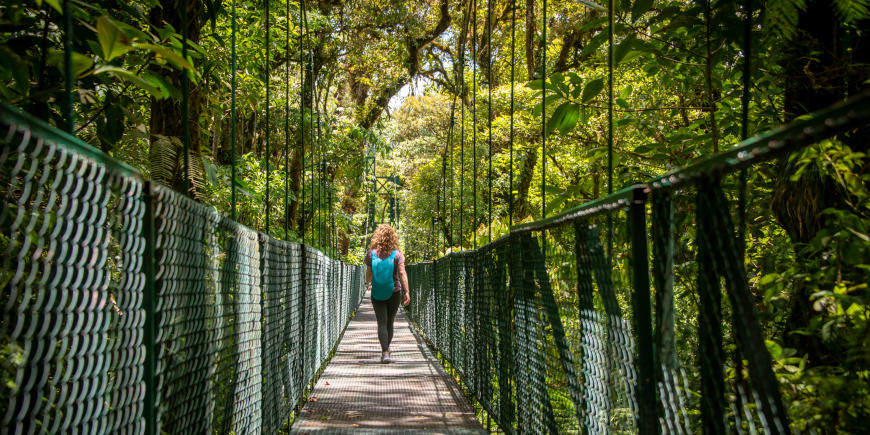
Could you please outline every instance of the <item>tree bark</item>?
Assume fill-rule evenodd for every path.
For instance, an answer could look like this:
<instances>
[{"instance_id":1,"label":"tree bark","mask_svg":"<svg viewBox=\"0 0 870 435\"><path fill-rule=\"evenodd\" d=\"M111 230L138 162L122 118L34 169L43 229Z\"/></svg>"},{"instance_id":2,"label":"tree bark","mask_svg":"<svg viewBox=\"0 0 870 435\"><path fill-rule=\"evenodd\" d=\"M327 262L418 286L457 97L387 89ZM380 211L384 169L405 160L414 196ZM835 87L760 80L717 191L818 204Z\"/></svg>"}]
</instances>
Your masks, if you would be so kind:
<instances>
[{"instance_id":1,"label":"tree bark","mask_svg":"<svg viewBox=\"0 0 870 435\"><path fill-rule=\"evenodd\" d=\"M534 8L536 1L534 0L526 0L525 52L527 69L528 80L532 80L538 70L535 52L535 43L534 43L537 31Z\"/></svg>"},{"instance_id":2,"label":"tree bark","mask_svg":"<svg viewBox=\"0 0 870 435\"><path fill-rule=\"evenodd\" d=\"M158 135L183 138L183 118L181 101L173 99L158 100L151 98L151 116L149 127L152 144ZM201 157L201 144L199 119L202 105L202 89L190 82L188 103L189 133L189 155L191 170L196 164L193 160ZM159 6L151 9L149 19L151 26L162 27L168 24L180 32L182 28L181 15L181 2L177 0L161 0ZM193 43L199 42L201 30L199 17L203 9L203 2L185 2L187 9L188 38ZM176 167L168 168L173 174L171 180L164 180L174 189L178 191L188 189L187 194L194 198L199 195L193 184L188 185L183 170L183 152L179 150L179 158ZM165 77L180 90L183 71L172 68L160 68L157 73ZM151 147L149 153L154 153L157 147ZM158 160L152 155L152 162Z\"/></svg>"},{"instance_id":3,"label":"tree bark","mask_svg":"<svg viewBox=\"0 0 870 435\"><path fill-rule=\"evenodd\" d=\"M522 165L517 178L517 196L515 200L515 206L516 218L514 222L520 221L533 214L528 199L528 194L537 160L537 150L533 147L526 149L526 157Z\"/></svg>"}]
</instances>

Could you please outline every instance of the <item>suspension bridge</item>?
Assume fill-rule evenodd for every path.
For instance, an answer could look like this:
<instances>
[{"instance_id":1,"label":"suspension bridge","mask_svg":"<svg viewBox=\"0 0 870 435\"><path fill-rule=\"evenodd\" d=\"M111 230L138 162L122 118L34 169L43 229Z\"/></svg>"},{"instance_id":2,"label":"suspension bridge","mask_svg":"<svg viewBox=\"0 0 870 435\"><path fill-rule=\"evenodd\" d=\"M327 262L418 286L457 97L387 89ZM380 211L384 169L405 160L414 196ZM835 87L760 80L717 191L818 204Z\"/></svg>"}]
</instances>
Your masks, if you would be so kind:
<instances>
[{"instance_id":1,"label":"suspension bridge","mask_svg":"<svg viewBox=\"0 0 870 435\"><path fill-rule=\"evenodd\" d=\"M10 385L0 386L0 432L7 433L200 433L361 432L386 433L590 433L791 432L788 412L766 343L744 259L746 171L867 125L870 115L870 94L865 93L733 145L726 151L623 190L612 191L612 109L609 115L609 192L605 197L530 222L514 225L502 238L408 266L411 303L398 317L393 364L380 364L372 310L364 290L364 267L336 260L334 251L303 232L301 242L279 240L236 222L234 182L232 214L228 217L156 182L74 137L72 103L66 109L66 132L7 104L0 105L0 193L2 197L2 337ZM366 233L378 222L372 197L386 196L392 219L398 220L397 177L376 177L371 152ZM683 308L674 296L677 279L695 280L693 303ZM688 362L677 354L681 346L695 346L699 359ZM675 316L696 317L689 330L676 330ZM687 250L677 228L688 228L693 249ZM323 176L318 163L302 163L312 177ZM448 201L452 186L439 194L439 205ZM542 154L546 156L546 130L542 119ZM611 58L609 108L613 107Z\"/></svg>"}]
</instances>

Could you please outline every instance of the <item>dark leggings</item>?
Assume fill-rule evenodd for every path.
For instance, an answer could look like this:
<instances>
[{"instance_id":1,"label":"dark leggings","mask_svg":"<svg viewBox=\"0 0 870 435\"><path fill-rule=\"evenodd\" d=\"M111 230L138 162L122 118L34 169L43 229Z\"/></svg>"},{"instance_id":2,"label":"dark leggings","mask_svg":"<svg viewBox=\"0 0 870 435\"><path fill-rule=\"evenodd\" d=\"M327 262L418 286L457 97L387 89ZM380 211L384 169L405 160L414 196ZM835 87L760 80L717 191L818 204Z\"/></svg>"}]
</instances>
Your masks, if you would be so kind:
<instances>
[{"instance_id":1,"label":"dark leggings","mask_svg":"<svg viewBox=\"0 0 870 435\"><path fill-rule=\"evenodd\" d=\"M400 302L402 291L392 293L394 294L387 301L379 301L372 298L371 300L376 316L378 327L378 336L382 351L388 350L393 336L393 327L394 321Z\"/></svg>"}]
</instances>

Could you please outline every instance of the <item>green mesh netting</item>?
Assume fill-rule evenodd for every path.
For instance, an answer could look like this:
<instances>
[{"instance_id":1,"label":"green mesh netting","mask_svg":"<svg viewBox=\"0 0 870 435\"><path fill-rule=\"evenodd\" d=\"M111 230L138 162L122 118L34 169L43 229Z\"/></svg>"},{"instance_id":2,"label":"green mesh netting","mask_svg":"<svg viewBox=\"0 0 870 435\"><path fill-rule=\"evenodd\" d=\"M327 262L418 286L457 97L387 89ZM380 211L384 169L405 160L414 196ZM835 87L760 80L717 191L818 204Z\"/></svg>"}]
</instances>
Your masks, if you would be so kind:
<instances>
[{"instance_id":1,"label":"green mesh netting","mask_svg":"<svg viewBox=\"0 0 870 435\"><path fill-rule=\"evenodd\" d=\"M81 142L7 106L0 106L0 157L3 204L0 219L2 263L0 346L10 353L3 356L0 424L14 432L61 432L274 433L281 428L338 341L342 331L362 299L364 268L336 261L307 246L279 241L247 228L167 188L146 183L137 172L104 156Z\"/></svg>"},{"instance_id":2,"label":"green mesh netting","mask_svg":"<svg viewBox=\"0 0 870 435\"><path fill-rule=\"evenodd\" d=\"M56 137L30 126L26 117L15 118L3 111L0 120L0 194L4 199L0 213L0 254L2 258L0 304L0 349L4 349L0 398L0 426L12 433L104 433L143 427L144 353L142 328L145 317L142 297L146 282L142 268L142 255L145 244L141 221L145 209L142 180L126 167L96 161L83 147L58 145Z\"/></svg>"}]
</instances>

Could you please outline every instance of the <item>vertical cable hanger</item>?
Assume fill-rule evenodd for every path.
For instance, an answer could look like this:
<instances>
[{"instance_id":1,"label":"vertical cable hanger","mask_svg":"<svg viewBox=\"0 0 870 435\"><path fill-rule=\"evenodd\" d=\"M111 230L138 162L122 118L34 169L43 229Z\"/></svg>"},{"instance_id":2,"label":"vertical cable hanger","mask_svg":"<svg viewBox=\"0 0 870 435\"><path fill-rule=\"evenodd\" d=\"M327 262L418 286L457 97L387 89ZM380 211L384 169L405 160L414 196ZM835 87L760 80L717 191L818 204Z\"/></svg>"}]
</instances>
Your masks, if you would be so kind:
<instances>
[{"instance_id":1,"label":"vertical cable hanger","mask_svg":"<svg viewBox=\"0 0 870 435\"><path fill-rule=\"evenodd\" d=\"M464 167L465 156L464 152L465 140L464 132L465 122L465 105L463 101L461 105L460 134L460 180L459 211L459 230L458 232L460 252L464 245L464 236L463 232L464 228L464 216L465 212L464 205ZM463 90L464 88L464 78L463 80Z\"/></svg>"},{"instance_id":2,"label":"vertical cable hanger","mask_svg":"<svg viewBox=\"0 0 870 435\"><path fill-rule=\"evenodd\" d=\"M546 142L547 138L546 125L546 82L547 78L546 71L547 28L547 1L543 0L542 15L542 38L541 45L542 53L541 70L542 92L541 98L542 106L541 122L542 144L541 148L542 152L541 192L542 204L541 202L542 219L547 218L546 205Z\"/></svg>"},{"instance_id":3,"label":"vertical cable hanger","mask_svg":"<svg viewBox=\"0 0 870 435\"><path fill-rule=\"evenodd\" d=\"M449 229L449 238L447 241L451 248L455 243L454 218L455 177L453 165L454 165L454 146L452 142L449 151L449 166L450 200L449 208L450 206ZM454 131L451 135L451 140L454 133L455 133L455 112L452 112L451 121L451 126L453 127ZM456 96L454 94L454 105L455 107Z\"/></svg>"},{"instance_id":4,"label":"vertical cable hanger","mask_svg":"<svg viewBox=\"0 0 870 435\"><path fill-rule=\"evenodd\" d=\"M472 0L473 4L472 8L473 12L472 23L473 21L472 34L472 95L472 158L473 168L472 172L473 210L471 225L473 240L473 249L477 248L476 230L477 214L477 166L476 153L477 149L476 145L477 133L476 99L477 95L477 79L476 75L477 69L477 53L476 49L477 39L477 0Z\"/></svg>"},{"instance_id":5,"label":"vertical cable hanger","mask_svg":"<svg viewBox=\"0 0 870 435\"><path fill-rule=\"evenodd\" d=\"M265 214L265 233L269 235L270 219L270 178L271 173L270 162L271 155L270 150L270 135L271 131L270 116L271 97L270 78L270 35L271 31L270 26L270 0L264 0L266 12L265 23L265 52L264 71L266 82L266 105L265 109L266 123L265 146L266 168Z\"/></svg>"},{"instance_id":6,"label":"vertical cable hanger","mask_svg":"<svg viewBox=\"0 0 870 435\"><path fill-rule=\"evenodd\" d=\"M63 115L66 122L66 131L75 137L73 101L73 91L74 81L72 61L72 39L73 25L71 4L71 0L63 0L62 6L64 22L64 32L63 36L64 58L65 92L65 99L63 109Z\"/></svg>"},{"instance_id":7,"label":"vertical cable hanger","mask_svg":"<svg viewBox=\"0 0 870 435\"><path fill-rule=\"evenodd\" d=\"M613 89L614 85L613 81L614 59L614 0L608 0L608 85L608 96L607 113L608 131L607 135L608 159L607 167L608 189L608 195L613 194L613 131L614 127L613 118ZM607 220L607 259L610 263L613 237L613 227L612 216L608 213Z\"/></svg>"},{"instance_id":8,"label":"vertical cable hanger","mask_svg":"<svg viewBox=\"0 0 870 435\"><path fill-rule=\"evenodd\" d=\"M459 78L461 81L461 99L460 97L461 105L460 138L460 189L459 220L459 249L462 250L464 245L464 216L465 212L464 203L464 172L465 168L464 164L465 128L465 103L464 98L466 87L464 77L465 52L464 47L460 55L460 71Z\"/></svg>"},{"instance_id":9,"label":"vertical cable hanger","mask_svg":"<svg viewBox=\"0 0 870 435\"><path fill-rule=\"evenodd\" d=\"M306 139L305 130L305 112L304 108L305 94L305 81L304 42L304 34L307 29L304 18L305 14L305 0L300 0L299 6L300 10L299 21L299 54L300 76L300 97L299 101L300 109L299 113L300 121L300 144L301 172L300 176L301 180L301 193L298 200L300 203L300 230L302 243L304 244L306 235L305 204L306 180L305 173L306 169L305 154L306 147L305 146Z\"/></svg>"},{"instance_id":10,"label":"vertical cable hanger","mask_svg":"<svg viewBox=\"0 0 870 435\"><path fill-rule=\"evenodd\" d=\"M512 12L511 19L511 59L510 113L509 144L510 151L509 160L509 214L508 224L509 228L513 226L514 205L513 188L514 129L514 121L515 99L514 89L515 73L515 41L516 7L515 0L511 0L511 8Z\"/></svg>"},{"instance_id":11,"label":"vertical cable hanger","mask_svg":"<svg viewBox=\"0 0 870 435\"><path fill-rule=\"evenodd\" d=\"M442 158L442 196L448 196L447 189L448 178L451 180L450 185L450 190L449 195L450 199L448 204L446 198L443 200L444 204L449 210L449 226L450 230L445 234L445 248L450 242L449 238L452 232L453 216L453 204L452 165L452 151L453 145L452 140L455 127L455 110L456 96L455 94L451 103L450 118L448 128L447 143ZM442 209L442 219L447 222L447 218ZM447 172L449 166L449 175Z\"/></svg>"},{"instance_id":12,"label":"vertical cable hanger","mask_svg":"<svg viewBox=\"0 0 870 435\"><path fill-rule=\"evenodd\" d=\"M322 226L323 222L323 202L322 191L323 185L322 162L322 157L321 153L322 149L320 123L320 114L318 110L319 91L316 83L312 83L312 107L316 122L314 134L314 146L315 170L314 174L316 178L317 230L318 249L323 250L323 230Z\"/></svg>"},{"instance_id":13,"label":"vertical cable hanger","mask_svg":"<svg viewBox=\"0 0 870 435\"><path fill-rule=\"evenodd\" d=\"M452 139L455 132L455 109L456 95L454 94L451 113L451 130L452 132L450 137L451 141L449 149L449 182L450 186L449 217L449 229L447 239L444 241L449 244L448 248L452 248L455 242L454 219L455 180L453 164L454 164L454 156ZM455 87L454 92L459 91Z\"/></svg>"},{"instance_id":14,"label":"vertical cable hanger","mask_svg":"<svg viewBox=\"0 0 870 435\"><path fill-rule=\"evenodd\" d=\"M323 230L323 214L324 204L323 196L325 172L324 169L324 163L323 140L321 128L321 115L320 111L316 110L317 129L316 133L317 155L318 164L317 168L318 180L318 228L320 249L323 250L324 239ZM313 107L317 109L320 90L318 89Z\"/></svg>"},{"instance_id":15,"label":"vertical cable hanger","mask_svg":"<svg viewBox=\"0 0 870 435\"><path fill-rule=\"evenodd\" d=\"M237 74L236 43L236 1L232 0L231 29L231 68L232 72L231 77L231 219L236 221L236 126L237 122L236 109L236 78Z\"/></svg>"},{"instance_id":16,"label":"vertical cable hanger","mask_svg":"<svg viewBox=\"0 0 870 435\"><path fill-rule=\"evenodd\" d=\"M290 109L289 100L290 86L289 88L290 66L290 31L291 27L290 0L286 0L286 11L285 15L286 19L285 51L287 59L285 63L285 100L284 135L285 139L284 154L284 223L283 227L285 240L287 237L289 226L289 215L288 211L289 195L289 113Z\"/></svg>"},{"instance_id":17,"label":"vertical cable hanger","mask_svg":"<svg viewBox=\"0 0 870 435\"><path fill-rule=\"evenodd\" d=\"M487 193L488 197L488 243L492 241L492 180L492 154L493 150L492 143L492 88L493 84L492 39L492 16L491 12L492 6L492 0L487 0L487 52L488 74L487 83L488 81L488 97L487 101L488 109L488 185Z\"/></svg>"},{"instance_id":18,"label":"vertical cable hanger","mask_svg":"<svg viewBox=\"0 0 870 435\"><path fill-rule=\"evenodd\" d=\"M741 140L746 140L749 136L749 105L751 101L750 85L751 77L752 33L752 22L753 4L752 0L745 0L745 10L744 41L743 52L744 56L742 81L741 116ZM738 200L739 212L739 245L742 259L745 254L746 241L747 211L746 213L747 201L747 184L748 174L745 168L740 171Z\"/></svg>"},{"instance_id":19,"label":"vertical cable hanger","mask_svg":"<svg viewBox=\"0 0 870 435\"><path fill-rule=\"evenodd\" d=\"M311 244L315 243L314 242L313 234L315 230L314 221L319 210L320 204L316 202L316 190L318 187L316 183L317 177L317 137L314 122L314 118L316 110L314 97L315 99L316 80L314 72L313 57L314 44L308 20L308 9L304 9L304 17L306 29L306 40L308 44L308 50L307 57L309 78L308 85L308 91L309 123L310 121L309 135L311 168L310 173L311 178L310 183L310 194L312 234ZM318 232L318 244L320 234Z\"/></svg>"},{"instance_id":20,"label":"vertical cable hanger","mask_svg":"<svg viewBox=\"0 0 870 435\"><path fill-rule=\"evenodd\" d=\"M189 163L190 147L189 112L189 80L188 71L182 68L182 76L181 80L182 90L182 131L183 153L183 183L185 195L189 195L192 186L190 174L190 161ZM183 0L181 6L182 34L182 58L187 61L188 44L189 34L187 11L189 4L187 0Z\"/></svg>"}]
</instances>

